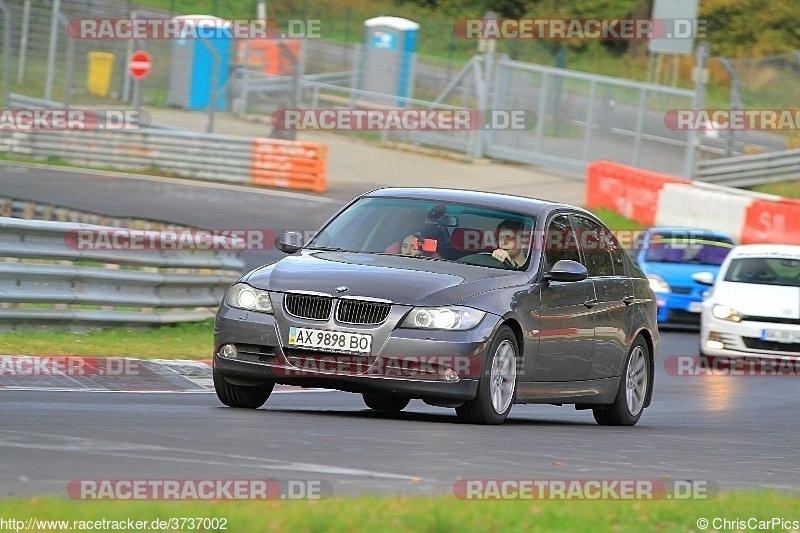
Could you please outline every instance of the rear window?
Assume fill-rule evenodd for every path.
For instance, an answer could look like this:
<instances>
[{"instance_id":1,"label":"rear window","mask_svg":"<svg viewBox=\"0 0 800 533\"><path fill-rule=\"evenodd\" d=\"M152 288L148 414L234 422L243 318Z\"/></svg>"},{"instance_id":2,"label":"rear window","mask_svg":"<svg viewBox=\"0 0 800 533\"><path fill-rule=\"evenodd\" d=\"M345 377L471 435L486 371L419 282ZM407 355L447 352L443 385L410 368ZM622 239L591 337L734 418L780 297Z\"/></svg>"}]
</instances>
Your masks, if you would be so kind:
<instances>
[{"instance_id":1,"label":"rear window","mask_svg":"<svg viewBox=\"0 0 800 533\"><path fill-rule=\"evenodd\" d=\"M696 235L689 232L682 233L653 234L650 238L645 260L652 263L682 263L718 266L722 264L734 245L729 239L722 238L709 235Z\"/></svg>"}]
</instances>

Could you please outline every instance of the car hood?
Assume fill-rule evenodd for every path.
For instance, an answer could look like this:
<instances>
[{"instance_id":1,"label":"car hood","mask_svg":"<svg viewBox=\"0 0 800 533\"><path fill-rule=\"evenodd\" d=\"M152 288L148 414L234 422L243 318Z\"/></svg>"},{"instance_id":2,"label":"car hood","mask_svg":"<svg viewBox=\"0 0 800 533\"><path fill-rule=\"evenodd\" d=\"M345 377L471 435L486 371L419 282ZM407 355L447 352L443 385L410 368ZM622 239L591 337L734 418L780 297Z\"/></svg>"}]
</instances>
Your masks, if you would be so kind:
<instances>
[{"instance_id":1,"label":"car hood","mask_svg":"<svg viewBox=\"0 0 800 533\"><path fill-rule=\"evenodd\" d=\"M735 309L744 315L783 318L800 319L800 288L783 286L720 281L713 289L712 301Z\"/></svg>"},{"instance_id":2,"label":"car hood","mask_svg":"<svg viewBox=\"0 0 800 533\"><path fill-rule=\"evenodd\" d=\"M242 280L257 288L279 292L292 291L312 291L334 295L361 296L386 299L398 304L415 305L448 305L483 292L513 285L528 277L524 273L456 263L388 255L342 252L304 251L297 255L287 257L274 264L263 267L249 274ZM344 285L349 289L341 294L335 289Z\"/></svg>"}]
</instances>

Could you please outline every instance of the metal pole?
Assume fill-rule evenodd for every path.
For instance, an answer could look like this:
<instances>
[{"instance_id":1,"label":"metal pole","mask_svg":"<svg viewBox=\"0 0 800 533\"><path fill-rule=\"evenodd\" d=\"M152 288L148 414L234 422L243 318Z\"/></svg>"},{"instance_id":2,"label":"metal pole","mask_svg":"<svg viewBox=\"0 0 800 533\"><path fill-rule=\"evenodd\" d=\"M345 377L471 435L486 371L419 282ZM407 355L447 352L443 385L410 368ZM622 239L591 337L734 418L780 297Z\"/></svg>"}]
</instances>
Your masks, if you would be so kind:
<instances>
[{"instance_id":1,"label":"metal pole","mask_svg":"<svg viewBox=\"0 0 800 533\"><path fill-rule=\"evenodd\" d=\"M200 41L209 51L213 55L212 72L212 79L211 100L208 113L208 121L206 131L208 133L213 133L215 113L219 94L218 85L219 87L219 74L221 58L219 52L215 49L213 45L208 42L208 39L200 39Z\"/></svg>"},{"instance_id":2,"label":"metal pole","mask_svg":"<svg viewBox=\"0 0 800 533\"><path fill-rule=\"evenodd\" d=\"M134 40L130 38L127 42L125 65L123 72L122 101L125 103L129 102L131 98L131 83L132 81L130 73L129 64L134 51L134 47L136 44ZM130 13L130 19L137 19L137 13L135 10Z\"/></svg>"},{"instance_id":3,"label":"metal pole","mask_svg":"<svg viewBox=\"0 0 800 533\"><path fill-rule=\"evenodd\" d=\"M250 71L250 49L251 43L250 39L247 39L245 45L244 51L243 72L241 83L241 89L239 99L239 108L238 113L240 117L245 117L249 93Z\"/></svg>"},{"instance_id":4,"label":"metal pole","mask_svg":"<svg viewBox=\"0 0 800 533\"><path fill-rule=\"evenodd\" d=\"M65 76L64 97L64 107L68 109L70 105L72 85L72 79L74 56L74 40L68 37L67 42L67 59Z\"/></svg>"},{"instance_id":5,"label":"metal pole","mask_svg":"<svg viewBox=\"0 0 800 533\"><path fill-rule=\"evenodd\" d=\"M134 107L136 112L136 116L140 116L140 110L141 104L140 97L141 93L140 88L141 80L137 78L133 82L133 91Z\"/></svg>"},{"instance_id":6,"label":"metal pole","mask_svg":"<svg viewBox=\"0 0 800 533\"><path fill-rule=\"evenodd\" d=\"M731 78L731 87L729 101L730 110L738 110L743 108L741 101L740 90L740 78L738 74L731 63L727 58L720 56L718 59ZM732 156L735 137L735 128L729 128L728 133L728 137L726 147L726 156Z\"/></svg>"},{"instance_id":7,"label":"metal pole","mask_svg":"<svg viewBox=\"0 0 800 533\"><path fill-rule=\"evenodd\" d=\"M60 0L53 0L50 29L47 66L45 85L45 94L44 98L47 100L52 100L52 94L57 44L58 26L58 21L60 13Z\"/></svg>"},{"instance_id":8,"label":"metal pole","mask_svg":"<svg viewBox=\"0 0 800 533\"><path fill-rule=\"evenodd\" d=\"M0 0L0 11L2 11L3 21L3 94L3 103L5 107L9 107L10 84L10 57L11 35L11 12L5 2Z\"/></svg>"},{"instance_id":9,"label":"metal pole","mask_svg":"<svg viewBox=\"0 0 800 533\"><path fill-rule=\"evenodd\" d=\"M586 121L586 128L584 134L582 154L582 161L589 162L590 149L591 139L593 134L594 114L596 92L597 80L593 78L590 83L589 104Z\"/></svg>"},{"instance_id":10,"label":"metal pole","mask_svg":"<svg viewBox=\"0 0 800 533\"><path fill-rule=\"evenodd\" d=\"M26 58L30 17L31 0L25 0L23 8L23 17L20 41L20 48L18 66L18 70L17 83L21 84L24 80L24 73Z\"/></svg>"},{"instance_id":11,"label":"metal pole","mask_svg":"<svg viewBox=\"0 0 800 533\"><path fill-rule=\"evenodd\" d=\"M634 143L633 166L638 166L640 163L641 150L646 104L646 89L642 88L640 92L639 106L637 114L635 143Z\"/></svg>"},{"instance_id":12,"label":"metal pole","mask_svg":"<svg viewBox=\"0 0 800 533\"><path fill-rule=\"evenodd\" d=\"M695 93L693 98L692 107L693 110L700 110L705 104L705 83L704 76L705 68L709 53L709 46L706 41L702 41L697 45L696 56L696 65L694 73L695 85ZM698 140L698 132L694 129L690 129L687 136L687 144L685 152L683 173L685 177L692 178L695 171L696 147Z\"/></svg>"}]
</instances>

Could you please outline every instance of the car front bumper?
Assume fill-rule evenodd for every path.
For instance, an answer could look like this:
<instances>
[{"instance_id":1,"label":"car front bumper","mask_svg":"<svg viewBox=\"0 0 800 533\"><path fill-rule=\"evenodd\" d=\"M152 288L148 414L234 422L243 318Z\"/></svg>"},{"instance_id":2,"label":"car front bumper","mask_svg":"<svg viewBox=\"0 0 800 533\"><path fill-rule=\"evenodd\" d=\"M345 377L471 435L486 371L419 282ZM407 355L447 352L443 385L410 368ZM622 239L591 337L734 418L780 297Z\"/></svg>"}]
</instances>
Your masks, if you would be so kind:
<instances>
[{"instance_id":1,"label":"car front bumper","mask_svg":"<svg viewBox=\"0 0 800 533\"><path fill-rule=\"evenodd\" d=\"M434 331L394 328L398 321L398 317L391 317L380 327L350 327L340 324L309 323L303 319L244 311L223 305L216 317L213 364L214 371L234 383L245 385L267 381L298 386L331 388L353 392L387 392L416 398L442 400L467 400L475 397L479 378L483 369L487 344L500 318L488 314L477 327L466 331ZM330 353L288 347L288 331L290 326L372 334L374 342L371 355L365 356ZM239 355L234 359L222 356L219 349L226 344L235 344ZM458 373L458 380L447 380L444 373L450 367ZM404 315L407 310L399 310L398 316Z\"/></svg>"},{"instance_id":2,"label":"car front bumper","mask_svg":"<svg viewBox=\"0 0 800 533\"><path fill-rule=\"evenodd\" d=\"M780 332L780 334L800 336L800 325L767 322L747 321L736 322L719 319L713 316L709 308L704 308L702 315L702 322L700 336L700 348L701 354L709 356L743 357L782 358L791 357L800 358L800 343L780 342L765 339L765 332Z\"/></svg>"}]
</instances>

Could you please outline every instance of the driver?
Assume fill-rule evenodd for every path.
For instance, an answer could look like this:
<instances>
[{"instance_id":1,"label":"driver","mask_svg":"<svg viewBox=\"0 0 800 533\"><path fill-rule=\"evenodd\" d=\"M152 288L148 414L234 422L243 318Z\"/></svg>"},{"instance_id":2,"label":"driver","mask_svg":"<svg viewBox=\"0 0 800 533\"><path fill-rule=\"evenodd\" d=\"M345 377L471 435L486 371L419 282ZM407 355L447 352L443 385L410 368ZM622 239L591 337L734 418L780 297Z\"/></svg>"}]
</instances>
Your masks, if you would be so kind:
<instances>
[{"instance_id":1,"label":"driver","mask_svg":"<svg viewBox=\"0 0 800 533\"><path fill-rule=\"evenodd\" d=\"M505 220L498 225L497 230L497 236L498 248L492 252L492 257L503 263L518 269L524 265L527 259L527 240L523 239L525 226L523 222L514 220Z\"/></svg>"}]
</instances>

